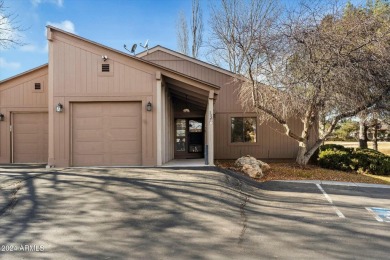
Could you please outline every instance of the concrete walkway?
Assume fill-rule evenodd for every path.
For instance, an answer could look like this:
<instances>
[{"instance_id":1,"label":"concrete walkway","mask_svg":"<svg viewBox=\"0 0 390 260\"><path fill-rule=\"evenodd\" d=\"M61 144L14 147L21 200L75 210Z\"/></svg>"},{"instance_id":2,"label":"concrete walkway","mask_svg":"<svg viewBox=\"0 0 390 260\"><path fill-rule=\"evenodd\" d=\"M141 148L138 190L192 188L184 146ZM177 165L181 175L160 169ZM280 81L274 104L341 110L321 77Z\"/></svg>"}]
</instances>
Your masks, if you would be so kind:
<instances>
[{"instance_id":1,"label":"concrete walkway","mask_svg":"<svg viewBox=\"0 0 390 260\"><path fill-rule=\"evenodd\" d=\"M199 159L175 159L168 162L163 165L162 167L170 167L168 168L177 167L208 167L211 165L206 165L205 163L205 159L203 158Z\"/></svg>"}]
</instances>

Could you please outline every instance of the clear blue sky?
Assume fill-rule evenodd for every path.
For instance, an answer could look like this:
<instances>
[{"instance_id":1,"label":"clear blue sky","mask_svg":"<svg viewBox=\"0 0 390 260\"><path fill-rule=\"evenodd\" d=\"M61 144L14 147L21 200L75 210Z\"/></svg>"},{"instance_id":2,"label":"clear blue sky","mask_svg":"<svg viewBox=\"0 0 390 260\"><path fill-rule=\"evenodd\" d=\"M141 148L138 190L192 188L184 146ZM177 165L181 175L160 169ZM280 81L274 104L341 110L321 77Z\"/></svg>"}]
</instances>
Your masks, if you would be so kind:
<instances>
[{"instance_id":1,"label":"clear blue sky","mask_svg":"<svg viewBox=\"0 0 390 260\"><path fill-rule=\"evenodd\" d=\"M149 38L149 46L162 45L172 49L176 49L176 35L175 30L177 15L180 10L190 14L191 8L191 0L5 0L5 4L10 12L18 14L18 19L21 25L27 28L23 33L24 46L18 46L4 50L0 50L0 80L1 80L41 65L48 62L47 44L45 34L45 27L48 23L69 31L86 38L123 51L123 44L130 46L134 43L144 42ZM207 11L208 1L201 1L204 11ZM141 51L142 47L138 47L137 52Z\"/></svg>"},{"instance_id":2,"label":"clear blue sky","mask_svg":"<svg viewBox=\"0 0 390 260\"><path fill-rule=\"evenodd\" d=\"M130 46L134 43L144 42L149 38L149 46L161 45L176 50L176 22L179 11L183 10L189 18L191 10L191 0L4 0L9 11L18 15L17 19L25 29L22 40L26 45L3 50L0 49L0 80L10 77L48 62L47 46L45 32L45 27L48 23L86 38L123 51L123 44ZM207 30L209 4L216 0L200 0L204 15L204 22ZM293 5L298 1L292 0L282 0L285 4ZM138 47L137 52L143 49Z\"/></svg>"}]
</instances>

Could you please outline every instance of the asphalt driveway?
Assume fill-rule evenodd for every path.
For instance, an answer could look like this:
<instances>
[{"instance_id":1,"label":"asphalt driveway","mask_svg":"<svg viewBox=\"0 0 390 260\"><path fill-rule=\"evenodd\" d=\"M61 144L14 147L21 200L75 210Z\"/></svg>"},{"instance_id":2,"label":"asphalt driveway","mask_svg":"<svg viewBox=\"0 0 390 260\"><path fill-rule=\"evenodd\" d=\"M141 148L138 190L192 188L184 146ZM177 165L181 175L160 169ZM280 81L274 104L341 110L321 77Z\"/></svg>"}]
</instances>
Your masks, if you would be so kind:
<instances>
[{"instance_id":1,"label":"asphalt driveway","mask_svg":"<svg viewBox=\"0 0 390 260\"><path fill-rule=\"evenodd\" d=\"M344 186L322 184L274 182L254 184L236 176L222 173L212 168L205 169L95 168L71 168L51 173L42 169L25 169L20 179L15 169L0 168L1 175L0 257L6 259L75 259L79 258L102 259L253 259L281 258L286 259L298 258L303 259L323 258L328 259L388 259L390 250L390 222L378 221L368 207L390 208L390 189L374 187ZM11 170L15 172L6 177Z\"/></svg>"}]
</instances>

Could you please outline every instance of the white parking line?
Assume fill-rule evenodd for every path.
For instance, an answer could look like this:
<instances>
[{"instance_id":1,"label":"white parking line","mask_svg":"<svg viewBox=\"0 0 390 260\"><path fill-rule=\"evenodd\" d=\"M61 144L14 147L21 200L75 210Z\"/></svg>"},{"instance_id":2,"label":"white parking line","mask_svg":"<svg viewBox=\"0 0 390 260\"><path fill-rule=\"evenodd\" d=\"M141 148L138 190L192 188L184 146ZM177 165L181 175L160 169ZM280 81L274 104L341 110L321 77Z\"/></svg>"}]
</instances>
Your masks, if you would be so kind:
<instances>
[{"instance_id":1,"label":"white parking line","mask_svg":"<svg viewBox=\"0 0 390 260\"><path fill-rule=\"evenodd\" d=\"M382 218L377 215L371 208L367 207L366 206L366 210L368 210L375 218L378 222L384 222Z\"/></svg>"},{"instance_id":2,"label":"white parking line","mask_svg":"<svg viewBox=\"0 0 390 260\"><path fill-rule=\"evenodd\" d=\"M346 218L345 217L341 211L337 209L329 195L327 194L321 186L320 184L316 184L316 185L323 194L327 200L331 205L332 207L335 211L338 216L338 217L342 218Z\"/></svg>"}]
</instances>

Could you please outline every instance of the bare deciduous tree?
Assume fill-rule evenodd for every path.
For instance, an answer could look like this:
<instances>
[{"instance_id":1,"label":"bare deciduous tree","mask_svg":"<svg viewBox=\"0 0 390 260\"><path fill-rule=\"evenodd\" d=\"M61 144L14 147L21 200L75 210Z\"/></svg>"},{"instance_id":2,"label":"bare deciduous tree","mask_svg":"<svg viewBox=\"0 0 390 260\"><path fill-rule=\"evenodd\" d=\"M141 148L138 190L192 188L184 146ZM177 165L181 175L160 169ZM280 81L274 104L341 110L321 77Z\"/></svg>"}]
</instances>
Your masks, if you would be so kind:
<instances>
[{"instance_id":1,"label":"bare deciduous tree","mask_svg":"<svg viewBox=\"0 0 390 260\"><path fill-rule=\"evenodd\" d=\"M388 99L390 95L390 32L387 19L380 14L373 15L365 8L352 8L346 12L338 6L322 6L317 3L310 5L301 4L299 10L288 14L278 28L272 28L270 36L267 41L257 40L256 44L246 49L246 40L236 36L234 46L239 46L239 51L243 53L243 58L248 65L241 70L246 77L240 89L239 96L243 106L256 111L260 122L275 121L282 127L284 133L298 142L299 146L296 162L302 165L306 165L310 158L327 137L331 134L340 120L357 115L360 112L374 106L384 99ZM298 132L291 126L291 118L297 118L301 120L303 127L302 131ZM319 125L319 120L326 121L325 127L319 132L319 136L314 135ZM249 26L241 25L244 29Z\"/></svg>"},{"instance_id":2,"label":"bare deciduous tree","mask_svg":"<svg viewBox=\"0 0 390 260\"><path fill-rule=\"evenodd\" d=\"M0 0L0 48L6 49L14 45L22 45L21 37L20 33L25 30L19 23L17 19L18 17L17 15L11 12L9 12L8 7L5 5L4 0Z\"/></svg>"},{"instance_id":3,"label":"bare deciduous tree","mask_svg":"<svg viewBox=\"0 0 390 260\"><path fill-rule=\"evenodd\" d=\"M185 15L183 11L180 11L179 14L177 22L177 45L178 51L186 55L190 54L189 53L189 38L188 27Z\"/></svg>"},{"instance_id":4,"label":"bare deciduous tree","mask_svg":"<svg viewBox=\"0 0 390 260\"><path fill-rule=\"evenodd\" d=\"M191 40L191 54L193 58L198 58L199 54L199 50L202 45L203 41L203 26L202 11L198 0L192 0L192 8L190 24L190 34L188 30L187 20L185 15L183 11L180 11L179 13L177 25L177 39L178 51L186 55L189 55L189 45Z\"/></svg>"},{"instance_id":5,"label":"bare deciduous tree","mask_svg":"<svg viewBox=\"0 0 390 260\"><path fill-rule=\"evenodd\" d=\"M221 0L219 4L211 5L210 23L211 35L208 42L209 54L209 61L218 66L225 67L235 73L244 74L254 65L254 61L260 58L263 54L259 47L264 45L263 43L269 41L271 29L275 23L280 9L277 1L269 0Z\"/></svg>"},{"instance_id":6,"label":"bare deciduous tree","mask_svg":"<svg viewBox=\"0 0 390 260\"><path fill-rule=\"evenodd\" d=\"M199 54L199 50L203 42L203 25L202 12L201 8L199 4L199 0L193 0L192 3L191 31L192 43L191 50L192 48L192 57L197 58Z\"/></svg>"}]
</instances>

